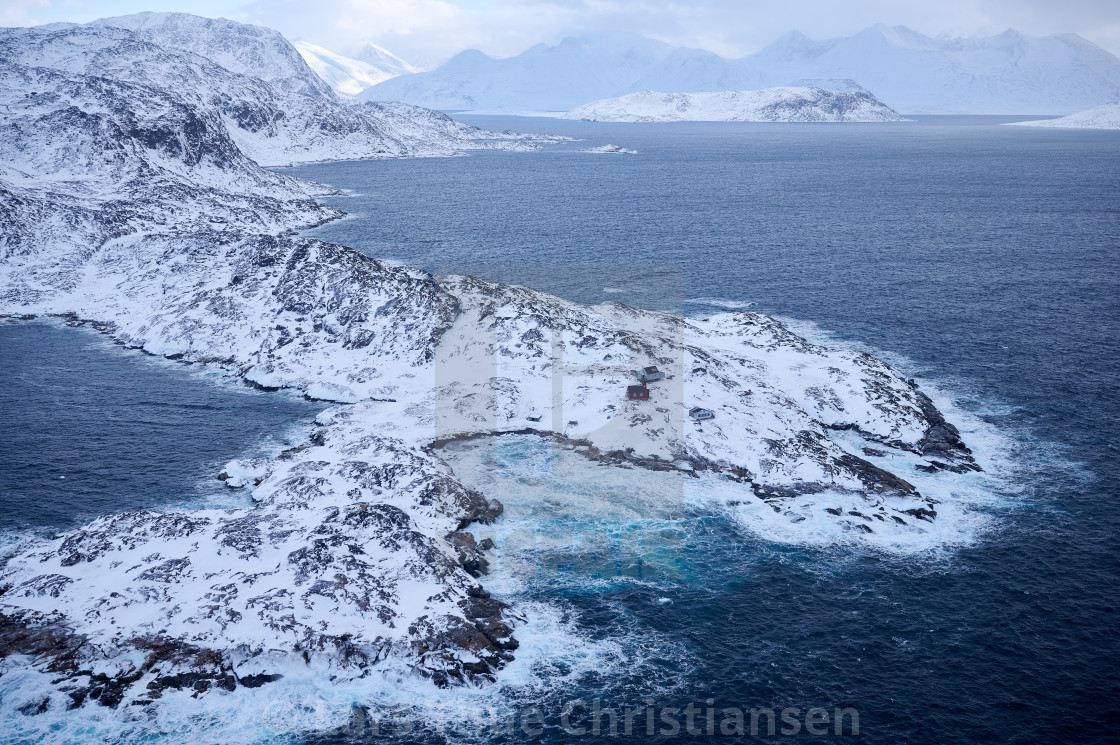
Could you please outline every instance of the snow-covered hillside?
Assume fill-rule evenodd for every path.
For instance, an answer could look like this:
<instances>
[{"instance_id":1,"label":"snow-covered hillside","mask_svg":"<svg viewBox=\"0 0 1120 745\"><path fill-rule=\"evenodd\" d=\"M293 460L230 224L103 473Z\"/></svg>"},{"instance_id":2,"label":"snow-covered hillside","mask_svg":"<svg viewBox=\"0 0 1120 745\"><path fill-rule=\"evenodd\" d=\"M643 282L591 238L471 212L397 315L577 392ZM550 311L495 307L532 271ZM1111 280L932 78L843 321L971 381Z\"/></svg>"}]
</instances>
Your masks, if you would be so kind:
<instances>
[{"instance_id":1,"label":"snow-covered hillside","mask_svg":"<svg viewBox=\"0 0 1120 745\"><path fill-rule=\"evenodd\" d=\"M310 68L340 94L354 96L373 85L398 76L418 72L418 69L373 44L367 44L362 53L363 59L349 58L307 41L297 40L294 45Z\"/></svg>"},{"instance_id":2,"label":"snow-covered hillside","mask_svg":"<svg viewBox=\"0 0 1120 745\"><path fill-rule=\"evenodd\" d=\"M485 571L495 546L472 535L471 526L500 519L503 505L463 485L437 454L440 443L466 437L525 431L564 442L607 467L680 470L725 495L728 510L750 500L791 526L826 522L853 541L940 535L939 500L915 486L918 477L956 481L979 467L957 431L913 381L871 355L814 344L760 314L728 314L693 320L611 304L588 307L528 289L463 277L443 278L375 260L349 248L296 237L294 231L341 215L313 199L324 188L259 167L252 151L348 158L381 142L397 143L393 154L448 152L461 147L532 147L539 139L481 132L406 104L346 106L305 79L287 52L264 74L284 82L280 88L246 73L251 44L214 61L111 24L0 31L6 55L0 61L0 318L48 315L94 326L123 344L174 359L220 367L232 377L265 388L293 388L330 402L307 441L273 458L232 461L218 477L248 497L236 508L106 516L78 529L8 547L0 560L0 672L33 669L49 674L39 686L5 692L4 711L29 713L100 703L141 713L170 693L261 687L293 673L337 681L408 669L441 685L489 678L517 653L521 613L485 590ZM634 370L652 365L664 371L645 402L626 399ZM689 415L695 406L715 413L701 423Z\"/></svg>"},{"instance_id":3,"label":"snow-covered hillside","mask_svg":"<svg viewBox=\"0 0 1120 745\"><path fill-rule=\"evenodd\" d=\"M1037 120L1009 123L1016 126L1082 129L1120 129L1120 102L1113 102L1055 119Z\"/></svg>"},{"instance_id":4,"label":"snow-covered hillside","mask_svg":"<svg viewBox=\"0 0 1120 745\"><path fill-rule=\"evenodd\" d=\"M594 37L567 40L553 47L539 46L509 59L493 59L475 51L465 52L436 70L378 84L362 94L369 99L400 100L441 109L566 110L593 101L647 90L707 92L804 85L851 91L860 89L835 85L830 81L852 81L900 113L972 114L1069 113L1120 98L1120 58L1073 34L1033 37L1011 30L984 38L933 39L907 28L878 25L849 37L817 41L795 31L756 53L740 59L729 59L701 50Z\"/></svg>"},{"instance_id":5,"label":"snow-covered hillside","mask_svg":"<svg viewBox=\"0 0 1120 745\"><path fill-rule=\"evenodd\" d=\"M323 94L329 90L326 82L310 74L297 50L279 33L271 29L223 19L212 19L185 13L144 13L101 19L88 25L124 29L132 32L137 37L155 44L164 49L183 51L204 57L229 71L268 82L275 89L284 93Z\"/></svg>"},{"instance_id":6,"label":"snow-covered hillside","mask_svg":"<svg viewBox=\"0 0 1120 745\"><path fill-rule=\"evenodd\" d=\"M491 133L457 122L442 114L401 104L345 104L324 81L314 74L292 46L273 30L180 14L144 14L86 24L0 30L6 69L47 70L72 78L79 88L95 91L107 81L144 87L192 107L201 116L218 117L241 153L263 166L332 159L416 155L443 155L469 149L535 147L533 138ZM209 39L217 53L218 62L190 50L205 47L198 39ZM158 116L160 111L136 107L133 114ZM16 111L30 116L34 107ZM9 94L35 90L15 88ZM54 102L65 109L66 98Z\"/></svg>"},{"instance_id":7,"label":"snow-covered hillside","mask_svg":"<svg viewBox=\"0 0 1120 745\"><path fill-rule=\"evenodd\" d=\"M647 91L594 102L574 109L561 118L595 121L624 122L736 121L743 122L882 122L901 121L902 117L869 94L840 92L811 87L782 87L753 91L728 91L708 93L665 93Z\"/></svg>"}]
</instances>

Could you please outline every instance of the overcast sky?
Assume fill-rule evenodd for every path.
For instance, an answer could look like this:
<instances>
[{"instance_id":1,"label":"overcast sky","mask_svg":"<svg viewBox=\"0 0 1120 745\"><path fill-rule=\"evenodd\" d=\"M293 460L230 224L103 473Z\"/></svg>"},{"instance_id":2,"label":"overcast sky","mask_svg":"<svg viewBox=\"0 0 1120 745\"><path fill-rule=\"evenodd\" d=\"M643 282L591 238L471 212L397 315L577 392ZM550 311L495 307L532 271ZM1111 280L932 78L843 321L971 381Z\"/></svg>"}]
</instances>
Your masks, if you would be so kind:
<instances>
[{"instance_id":1,"label":"overcast sky","mask_svg":"<svg viewBox=\"0 0 1120 745\"><path fill-rule=\"evenodd\" d=\"M538 42L555 42L566 36L596 30L625 30L644 34L673 44L705 48L727 56L740 56L754 51L795 27L815 39L850 34L876 23L905 25L929 35L974 35L1014 28L1029 34L1076 32L1120 56L1120 0L403 0L86 0L0 0L0 25L22 25L58 21L80 21L147 10L174 10L257 23L278 29L290 38L305 38L342 53L350 53L368 39L415 63L431 67L464 48L477 48L495 56L510 56Z\"/></svg>"}]
</instances>

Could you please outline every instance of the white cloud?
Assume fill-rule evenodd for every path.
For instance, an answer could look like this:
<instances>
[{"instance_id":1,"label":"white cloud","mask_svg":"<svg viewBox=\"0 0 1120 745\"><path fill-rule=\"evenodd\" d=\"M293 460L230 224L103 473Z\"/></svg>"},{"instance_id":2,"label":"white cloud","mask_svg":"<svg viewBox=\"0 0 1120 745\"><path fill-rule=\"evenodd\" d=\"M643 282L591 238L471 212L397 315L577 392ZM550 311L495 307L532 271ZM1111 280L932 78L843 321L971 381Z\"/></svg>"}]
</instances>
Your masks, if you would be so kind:
<instances>
[{"instance_id":1,"label":"white cloud","mask_svg":"<svg viewBox=\"0 0 1120 745\"><path fill-rule=\"evenodd\" d=\"M5 0L0 6L0 26L25 26L39 24L38 11L49 10L51 5L50 0Z\"/></svg>"},{"instance_id":2,"label":"white cloud","mask_svg":"<svg viewBox=\"0 0 1120 745\"><path fill-rule=\"evenodd\" d=\"M432 64L466 48L478 48L497 57L515 54L538 42L556 42L565 36L596 30L624 30L645 34L671 43L706 48L731 57L753 52L793 28L817 38L851 34L876 23L909 26L930 35L969 35L1014 27L1031 34L1077 32L1117 52L1120 46L1120 5L1112 0L1067 0L1058 7L1050 0L878 0L592 0L319 0L310 8L300 1L261 2L250 6L257 21L343 50L367 38L405 57Z\"/></svg>"},{"instance_id":3,"label":"white cloud","mask_svg":"<svg viewBox=\"0 0 1120 745\"><path fill-rule=\"evenodd\" d=\"M556 2L450 2L446 0L320 0L312 4L295 0L261 0L244 7L248 17L255 22L277 28L289 36L307 38L344 53L353 52L364 40L372 41L417 64L435 64L464 49L479 48L496 55L513 55L543 39L557 39L577 26L579 9Z\"/></svg>"},{"instance_id":4,"label":"white cloud","mask_svg":"<svg viewBox=\"0 0 1120 745\"><path fill-rule=\"evenodd\" d=\"M142 10L178 10L245 20L276 28L291 38L305 38L342 53L352 53L364 40L371 40L413 62L432 66L464 48L478 48L497 57L515 54L538 42L556 42L565 36L598 30L625 30L644 34L675 44L705 48L729 56L747 55L795 27L816 39L849 34L876 23L906 25L931 35L969 35L1012 27L1031 34L1075 32L1120 54L1120 4L1113 0L957 0L641 0L312 0L21 0L2 0L2 22L13 25L56 20L81 20Z\"/></svg>"}]
</instances>

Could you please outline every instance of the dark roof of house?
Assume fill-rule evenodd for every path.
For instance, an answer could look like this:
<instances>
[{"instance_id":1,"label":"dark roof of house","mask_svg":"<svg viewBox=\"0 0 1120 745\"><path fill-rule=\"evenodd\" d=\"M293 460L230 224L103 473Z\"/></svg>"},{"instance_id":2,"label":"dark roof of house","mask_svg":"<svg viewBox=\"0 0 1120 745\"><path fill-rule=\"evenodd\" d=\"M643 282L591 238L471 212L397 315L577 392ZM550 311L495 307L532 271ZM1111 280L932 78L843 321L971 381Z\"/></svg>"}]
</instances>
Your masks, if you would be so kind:
<instances>
[{"instance_id":1,"label":"dark roof of house","mask_svg":"<svg viewBox=\"0 0 1120 745\"><path fill-rule=\"evenodd\" d=\"M658 368L655 366L647 366L649 367L645 367L643 371L646 373L650 373L650 374L659 372Z\"/></svg>"},{"instance_id":2,"label":"dark roof of house","mask_svg":"<svg viewBox=\"0 0 1120 745\"><path fill-rule=\"evenodd\" d=\"M642 394L648 394L650 389L645 386L641 385L630 385L627 389L627 393Z\"/></svg>"}]
</instances>

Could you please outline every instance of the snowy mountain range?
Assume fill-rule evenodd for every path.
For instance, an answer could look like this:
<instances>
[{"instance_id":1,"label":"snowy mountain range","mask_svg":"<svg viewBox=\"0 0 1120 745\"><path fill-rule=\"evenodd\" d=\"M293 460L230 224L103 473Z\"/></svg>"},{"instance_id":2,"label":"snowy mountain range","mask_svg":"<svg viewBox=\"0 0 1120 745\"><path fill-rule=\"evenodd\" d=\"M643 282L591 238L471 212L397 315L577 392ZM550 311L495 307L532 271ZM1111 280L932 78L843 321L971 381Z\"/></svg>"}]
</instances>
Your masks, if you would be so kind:
<instances>
[{"instance_id":1,"label":"snowy mountain range","mask_svg":"<svg viewBox=\"0 0 1120 745\"><path fill-rule=\"evenodd\" d=\"M496 59L476 50L463 51L435 70L393 79L362 92L357 98L364 100L428 101L431 108L446 110L566 111L584 103L618 95L672 53L672 46L633 34L598 33L578 38L568 38L556 45L538 45L513 58Z\"/></svg>"},{"instance_id":2,"label":"snowy mountain range","mask_svg":"<svg viewBox=\"0 0 1120 745\"><path fill-rule=\"evenodd\" d=\"M428 678L438 685L489 680L518 653L517 631L527 616L484 588L487 559L496 549L469 530L499 518L503 505L462 484L439 455L440 442L519 431L551 438L606 466L687 474L706 496L724 493L728 510L758 510L793 527L830 525L847 540L881 542L945 534L940 505L924 485L953 484L980 468L959 433L915 382L870 354L815 344L759 313L731 313L693 320L611 304L587 307L536 291L465 277L444 278L374 259L348 248L298 237L296 231L342 215L314 199L328 189L260 166L289 160L443 154L482 148L533 149L556 138L488 133L406 104L345 104L312 73L294 47L269 30L187 16L144 15L89 24L0 30L0 317L9 323L40 315L93 326L125 346L226 371L231 379L267 389L293 388L328 404L305 442L272 458L231 461L217 477L246 498L234 508L114 514L51 537L25 539L0 554L0 675L32 682L5 690L3 711L19 717L98 704L145 716L166 697L190 705L194 695L262 687L290 674L346 682L379 670ZM634 369L655 365L666 373L643 402L624 397ZM716 413L701 425L687 413L700 404Z\"/></svg>"},{"instance_id":3,"label":"snowy mountain range","mask_svg":"<svg viewBox=\"0 0 1120 745\"><path fill-rule=\"evenodd\" d=\"M847 93L811 87L780 87L754 91L731 91L708 93L664 93L649 91L598 101L578 107L560 118L594 121L625 122L738 121L743 122L891 122L904 120L900 115L866 92Z\"/></svg>"},{"instance_id":4,"label":"snowy mountain range","mask_svg":"<svg viewBox=\"0 0 1120 745\"><path fill-rule=\"evenodd\" d=\"M801 84L837 90L835 81L854 81L894 109L905 114L959 114L1068 113L1120 99L1120 58L1073 34L1031 37L1012 30L982 38L933 39L907 28L878 25L848 37L817 41L795 31L756 53L740 59L727 59L703 50L672 47L640 37L600 35L565 40L554 46L538 46L512 58L494 59L474 50L462 53L433 71L391 79L361 93L365 100L399 100L443 110L563 111L594 101L643 91L698 92L747 90Z\"/></svg>"},{"instance_id":5,"label":"snowy mountain range","mask_svg":"<svg viewBox=\"0 0 1120 745\"><path fill-rule=\"evenodd\" d=\"M293 44L310 68L337 92L352 96L376 84L400 75L416 73L420 70L374 44L367 44L357 59L343 56L307 41L297 40Z\"/></svg>"}]
</instances>

